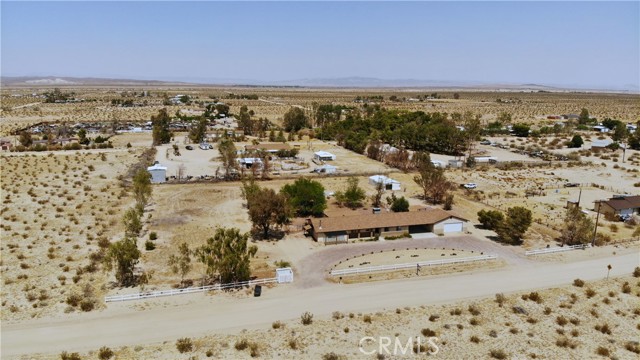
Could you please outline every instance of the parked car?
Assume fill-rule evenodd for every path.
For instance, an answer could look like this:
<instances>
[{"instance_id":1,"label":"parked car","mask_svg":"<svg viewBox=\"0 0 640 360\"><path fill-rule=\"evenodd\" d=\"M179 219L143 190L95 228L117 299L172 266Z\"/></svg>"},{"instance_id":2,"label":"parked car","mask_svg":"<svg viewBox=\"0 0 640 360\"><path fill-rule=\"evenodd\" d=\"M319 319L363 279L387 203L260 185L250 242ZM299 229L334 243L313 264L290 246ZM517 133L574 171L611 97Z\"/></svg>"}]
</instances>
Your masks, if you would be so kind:
<instances>
[{"instance_id":1,"label":"parked car","mask_svg":"<svg viewBox=\"0 0 640 360\"><path fill-rule=\"evenodd\" d=\"M484 140L479 143L482 145L490 145L492 144L491 141L487 140Z\"/></svg>"},{"instance_id":2,"label":"parked car","mask_svg":"<svg viewBox=\"0 0 640 360\"><path fill-rule=\"evenodd\" d=\"M477 184L475 183L467 183L463 185L464 188L469 189L475 189L477 188Z\"/></svg>"},{"instance_id":3,"label":"parked car","mask_svg":"<svg viewBox=\"0 0 640 360\"><path fill-rule=\"evenodd\" d=\"M188 150L193 150L193 147L191 145L187 145L185 148Z\"/></svg>"},{"instance_id":4,"label":"parked car","mask_svg":"<svg viewBox=\"0 0 640 360\"><path fill-rule=\"evenodd\" d=\"M564 187L578 187L581 185L578 183L566 183L565 182Z\"/></svg>"}]
</instances>

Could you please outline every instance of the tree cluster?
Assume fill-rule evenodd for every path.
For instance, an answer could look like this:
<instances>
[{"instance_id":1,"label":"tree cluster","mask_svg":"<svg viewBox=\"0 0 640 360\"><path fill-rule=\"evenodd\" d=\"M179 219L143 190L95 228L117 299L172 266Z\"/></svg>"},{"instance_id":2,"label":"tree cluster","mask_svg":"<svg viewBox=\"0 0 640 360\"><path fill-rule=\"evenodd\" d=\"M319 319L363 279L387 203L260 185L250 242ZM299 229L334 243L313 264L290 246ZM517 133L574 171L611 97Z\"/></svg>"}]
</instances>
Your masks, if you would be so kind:
<instances>
[{"instance_id":1,"label":"tree cluster","mask_svg":"<svg viewBox=\"0 0 640 360\"><path fill-rule=\"evenodd\" d=\"M512 207L507 210L506 216L496 210L490 210L488 211L482 210L478 212L478 217L484 228L494 230L497 234L500 241L514 245L522 244L524 235L532 223L532 214L530 210L523 207Z\"/></svg>"},{"instance_id":2,"label":"tree cluster","mask_svg":"<svg viewBox=\"0 0 640 360\"><path fill-rule=\"evenodd\" d=\"M171 119L165 107L159 111L157 115L151 117L152 126L153 146L168 143L170 142L173 135L169 130L169 127Z\"/></svg>"}]
</instances>

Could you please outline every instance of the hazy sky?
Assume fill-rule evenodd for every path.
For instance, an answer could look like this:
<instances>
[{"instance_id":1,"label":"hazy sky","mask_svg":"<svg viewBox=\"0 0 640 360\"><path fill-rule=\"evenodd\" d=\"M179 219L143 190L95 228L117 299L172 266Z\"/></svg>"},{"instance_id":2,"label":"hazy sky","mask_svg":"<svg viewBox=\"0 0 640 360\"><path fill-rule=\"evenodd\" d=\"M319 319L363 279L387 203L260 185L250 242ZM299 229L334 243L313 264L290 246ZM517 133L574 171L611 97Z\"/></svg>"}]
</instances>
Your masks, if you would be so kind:
<instances>
[{"instance_id":1,"label":"hazy sky","mask_svg":"<svg viewBox=\"0 0 640 360\"><path fill-rule=\"evenodd\" d=\"M270 81L309 78L329 78L359 76L380 78L551 84L619 88L640 86L640 6L638 1L613 2L269 2L17 2L1 1L1 71L4 76L40 75L178 79L228 78Z\"/></svg>"}]
</instances>

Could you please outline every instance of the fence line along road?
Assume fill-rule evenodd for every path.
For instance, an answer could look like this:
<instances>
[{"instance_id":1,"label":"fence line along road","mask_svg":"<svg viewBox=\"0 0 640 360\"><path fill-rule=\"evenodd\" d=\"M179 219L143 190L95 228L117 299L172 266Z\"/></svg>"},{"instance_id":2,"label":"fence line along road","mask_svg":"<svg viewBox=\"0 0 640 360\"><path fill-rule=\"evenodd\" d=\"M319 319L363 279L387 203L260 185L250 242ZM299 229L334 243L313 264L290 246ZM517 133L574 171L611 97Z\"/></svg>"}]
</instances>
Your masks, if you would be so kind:
<instances>
[{"instance_id":1,"label":"fence line along road","mask_svg":"<svg viewBox=\"0 0 640 360\"><path fill-rule=\"evenodd\" d=\"M559 247L547 248L532 250L524 252L526 256L542 254L561 252L574 250L590 248L592 246L589 244L578 244L580 245L575 245Z\"/></svg>"},{"instance_id":2,"label":"fence line along road","mask_svg":"<svg viewBox=\"0 0 640 360\"><path fill-rule=\"evenodd\" d=\"M330 275L335 276L357 274L384 271L391 271L404 269L415 268L418 266L437 266L442 265L466 263L498 259L496 255L481 255L483 256L468 257L456 259L445 259L411 263L407 263L391 265L384 265L336 270L331 270Z\"/></svg>"},{"instance_id":3,"label":"fence line along road","mask_svg":"<svg viewBox=\"0 0 640 360\"><path fill-rule=\"evenodd\" d=\"M105 297L105 302L113 302L144 299L176 295L193 293L226 289L240 287L265 284L277 282L277 278L272 278L260 279L242 282L194 287L179 289L163 290L121 295L109 296Z\"/></svg>"}]
</instances>

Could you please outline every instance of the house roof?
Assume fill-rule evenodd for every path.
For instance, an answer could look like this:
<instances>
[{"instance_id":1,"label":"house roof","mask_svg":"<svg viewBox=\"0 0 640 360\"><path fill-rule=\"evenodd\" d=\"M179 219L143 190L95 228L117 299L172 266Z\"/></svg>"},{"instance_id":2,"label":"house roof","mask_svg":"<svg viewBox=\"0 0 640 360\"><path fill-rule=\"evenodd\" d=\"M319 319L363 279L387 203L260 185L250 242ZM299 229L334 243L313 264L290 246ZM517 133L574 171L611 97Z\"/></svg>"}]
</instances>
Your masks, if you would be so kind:
<instances>
[{"instance_id":1,"label":"house roof","mask_svg":"<svg viewBox=\"0 0 640 360\"><path fill-rule=\"evenodd\" d=\"M314 154L321 157L334 157L335 155L329 152L323 151L318 151L314 153Z\"/></svg>"},{"instance_id":2,"label":"house roof","mask_svg":"<svg viewBox=\"0 0 640 360\"><path fill-rule=\"evenodd\" d=\"M332 232L389 227L434 224L450 218L457 218L466 221L467 220L440 209L433 209L429 210L408 212L384 212L377 214L371 214L355 216L347 216L311 219L311 223L316 232Z\"/></svg>"},{"instance_id":3,"label":"house roof","mask_svg":"<svg viewBox=\"0 0 640 360\"><path fill-rule=\"evenodd\" d=\"M396 180L389 178L383 175L374 175L369 177L370 180L377 183L392 184L397 183L395 184L400 184L400 182Z\"/></svg>"},{"instance_id":4,"label":"house roof","mask_svg":"<svg viewBox=\"0 0 640 360\"><path fill-rule=\"evenodd\" d=\"M613 198L603 202L615 210L629 209L634 208L640 208L640 196L629 196L622 198Z\"/></svg>"},{"instance_id":5,"label":"house roof","mask_svg":"<svg viewBox=\"0 0 640 360\"><path fill-rule=\"evenodd\" d=\"M245 150L248 151L259 150L270 151L289 150L292 148L288 145L290 144L282 143L263 143L265 144L251 145L245 145Z\"/></svg>"},{"instance_id":6,"label":"house roof","mask_svg":"<svg viewBox=\"0 0 640 360\"><path fill-rule=\"evenodd\" d=\"M163 166L158 163L159 164L154 164L154 165L147 168L148 171L161 170L167 170L167 167Z\"/></svg>"}]
</instances>

